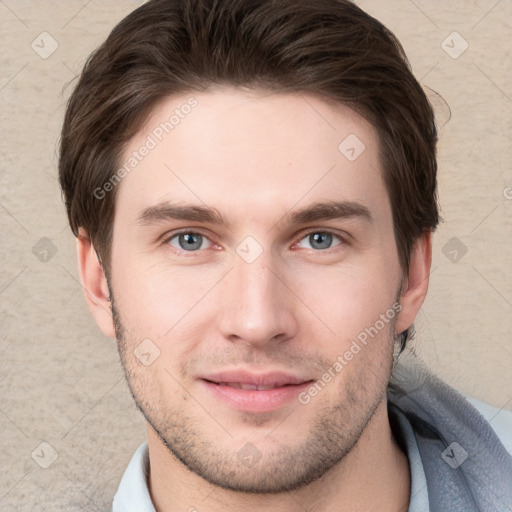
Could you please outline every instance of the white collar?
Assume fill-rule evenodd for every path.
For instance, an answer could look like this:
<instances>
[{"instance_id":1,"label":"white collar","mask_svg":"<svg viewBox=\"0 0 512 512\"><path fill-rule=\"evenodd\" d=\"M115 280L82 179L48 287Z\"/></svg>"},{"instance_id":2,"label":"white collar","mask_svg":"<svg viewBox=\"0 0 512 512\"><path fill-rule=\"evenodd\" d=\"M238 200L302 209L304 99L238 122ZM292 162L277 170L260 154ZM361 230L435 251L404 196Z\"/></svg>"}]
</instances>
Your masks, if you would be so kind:
<instances>
[{"instance_id":1,"label":"white collar","mask_svg":"<svg viewBox=\"0 0 512 512\"><path fill-rule=\"evenodd\" d=\"M150 496L148 486L149 464L149 454L148 445L145 441L135 452L123 476L113 501L112 512L156 512ZM411 498L408 512L429 512L429 505L427 483L417 443L411 426L405 415L395 409L403 439L405 443L411 471Z\"/></svg>"}]
</instances>

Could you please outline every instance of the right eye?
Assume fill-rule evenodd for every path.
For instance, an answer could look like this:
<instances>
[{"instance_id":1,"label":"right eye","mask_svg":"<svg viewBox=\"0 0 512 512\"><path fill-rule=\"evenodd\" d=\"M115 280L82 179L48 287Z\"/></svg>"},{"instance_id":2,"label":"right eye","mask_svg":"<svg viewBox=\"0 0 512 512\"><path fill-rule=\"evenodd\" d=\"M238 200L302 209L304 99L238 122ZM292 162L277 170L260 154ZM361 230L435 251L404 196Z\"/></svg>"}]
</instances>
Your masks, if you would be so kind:
<instances>
[{"instance_id":1,"label":"right eye","mask_svg":"<svg viewBox=\"0 0 512 512\"><path fill-rule=\"evenodd\" d=\"M166 243L168 243L176 249L185 251L190 252L195 252L201 249L205 249L209 247L208 244L212 244L211 243L208 238L204 235L200 233L192 231L181 231L174 234L166 239Z\"/></svg>"}]
</instances>

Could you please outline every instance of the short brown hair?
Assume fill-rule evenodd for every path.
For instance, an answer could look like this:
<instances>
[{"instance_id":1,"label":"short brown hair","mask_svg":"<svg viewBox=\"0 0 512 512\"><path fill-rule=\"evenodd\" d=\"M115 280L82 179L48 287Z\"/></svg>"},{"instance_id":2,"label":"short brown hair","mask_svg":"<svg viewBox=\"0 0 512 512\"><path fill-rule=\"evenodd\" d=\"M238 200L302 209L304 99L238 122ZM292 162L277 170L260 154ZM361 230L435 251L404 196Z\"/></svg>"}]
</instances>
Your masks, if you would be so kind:
<instances>
[{"instance_id":1,"label":"short brown hair","mask_svg":"<svg viewBox=\"0 0 512 512\"><path fill-rule=\"evenodd\" d=\"M421 86L414 77L402 46L392 33L378 21L347 0L150 0L120 22L101 46L89 57L68 104L61 136L59 175L70 224L74 234L82 227L89 233L106 273L110 268L110 252L115 206L116 188L100 199L93 193L116 173L123 147L139 129L157 103L170 95L205 90L214 85L246 87L284 93L307 93L328 101L346 104L367 119L377 130L385 181L393 213L394 231L401 267L407 272L412 246L417 238L436 227L439 221L436 185L436 153L437 133L432 108Z\"/></svg>"}]
</instances>

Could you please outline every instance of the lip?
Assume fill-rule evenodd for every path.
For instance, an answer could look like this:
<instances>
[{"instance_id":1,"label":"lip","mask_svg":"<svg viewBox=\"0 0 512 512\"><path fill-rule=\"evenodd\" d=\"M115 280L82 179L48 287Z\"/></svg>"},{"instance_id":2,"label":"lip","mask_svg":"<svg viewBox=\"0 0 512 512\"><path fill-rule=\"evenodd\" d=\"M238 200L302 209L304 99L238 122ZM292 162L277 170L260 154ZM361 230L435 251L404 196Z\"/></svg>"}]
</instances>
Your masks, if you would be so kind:
<instances>
[{"instance_id":1,"label":"lip","mask_svg":"<svg viewBox=\"0 0 512 512\"><path fill-rule=\"evenodd\" d=\"M202 376L199 380L208 392L216 398L236 410L256 413L273 411L282 407L296 398L299 393L312 384L313 380L281 372L271 372L263 374L252 373L245 371L238 370L217 373ZM244 389L227 385L225 383L235 383L246 386L273 386L273 389L258 390Z\"/></svg>"},{"instance_id":2,"label":"lip","mask_svg":"<svg viewBox=\"0 0 512 512\"><path fill-rule=\"evenodd\" d=\"M237 383L260 386L270 386L279 387L287 385L296 385L311 380L310 378L303 378L299 376L280 371L275 371L263 373L256 373L238 369L239 370L226 371L201 375L202 379L218 383Z\"/></svg>"}]
</instances>

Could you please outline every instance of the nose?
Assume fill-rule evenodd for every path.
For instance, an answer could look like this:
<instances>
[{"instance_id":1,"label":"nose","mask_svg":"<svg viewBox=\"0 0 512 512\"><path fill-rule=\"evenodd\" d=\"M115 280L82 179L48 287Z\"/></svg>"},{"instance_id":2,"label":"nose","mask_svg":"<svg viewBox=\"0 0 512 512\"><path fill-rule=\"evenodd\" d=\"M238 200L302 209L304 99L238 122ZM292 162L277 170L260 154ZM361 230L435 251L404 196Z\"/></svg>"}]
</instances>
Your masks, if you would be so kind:
<instances>
[{"instance_id":1,"label":"nose","mask_svg":"<svg viewBox=\"0 0 512 512\"><path fill-rule=\"evenodd\" d=\"M255 262L249 263L241 259L235 262L234 267L224 280L218 319L221 332L224 338L236 343L250 344L255 347L262 347L270 343L281 343L294 337L297 331L297 319L295 313L297 301L289 287L284 273L269 256L264 253Z\"/></svg>"}]
</instances>

